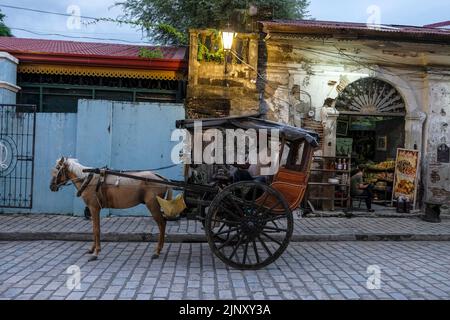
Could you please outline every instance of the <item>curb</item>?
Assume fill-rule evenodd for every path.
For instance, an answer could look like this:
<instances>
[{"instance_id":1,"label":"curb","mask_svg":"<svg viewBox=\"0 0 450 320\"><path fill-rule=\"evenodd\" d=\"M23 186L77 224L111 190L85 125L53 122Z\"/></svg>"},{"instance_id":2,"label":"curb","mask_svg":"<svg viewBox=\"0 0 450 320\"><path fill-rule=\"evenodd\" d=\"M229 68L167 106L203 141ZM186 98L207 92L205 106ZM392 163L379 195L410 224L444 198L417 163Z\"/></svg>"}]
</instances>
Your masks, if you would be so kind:
<instances>
[{"instance_id":1,"label":"curb","mask_svg":"<svg viewBox=\"0 0 450 320\"><path fill-rule=\"evenodd\" d=\"M302 234L304 235L294 234L290 242L324 242L347 241L364 241L368 242L383 241L450 241L450 234L412 234L407 233L403 234ZM47 241L51 240L56 241L92 241L92 233L56 232L19 232L3 233L0 234L0 241ZM158 234L140 233L103 233L101 236L101 241L106 242L158 242ZM165 241L167 243L207 243L206 238L204 234L194 233L196 234L167 234Z\"/></svg>"}]
</instances>

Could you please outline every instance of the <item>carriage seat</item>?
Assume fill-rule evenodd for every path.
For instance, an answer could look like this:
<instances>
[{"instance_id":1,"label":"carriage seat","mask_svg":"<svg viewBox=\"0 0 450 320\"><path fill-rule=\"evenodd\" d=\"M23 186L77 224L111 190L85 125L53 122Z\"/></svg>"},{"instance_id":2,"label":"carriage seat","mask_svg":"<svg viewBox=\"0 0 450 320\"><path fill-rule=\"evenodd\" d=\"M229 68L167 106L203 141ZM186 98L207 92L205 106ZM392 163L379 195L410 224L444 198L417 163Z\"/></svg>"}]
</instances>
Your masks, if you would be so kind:
<instances>
[{"instance_id":1,"label":"carriage seat","mask_svg":"<svg viewBox=\"0 0 450 320\"><path fill-rule=\"evenodd\" d=\"M275 189L281 193L284 197L286 199L287 203L291 210L297 209L303 199L306 189L307 174L303 172L291 170L286 168L282 167L275 176L271 187Z\"/></svg>"}]
</instances>

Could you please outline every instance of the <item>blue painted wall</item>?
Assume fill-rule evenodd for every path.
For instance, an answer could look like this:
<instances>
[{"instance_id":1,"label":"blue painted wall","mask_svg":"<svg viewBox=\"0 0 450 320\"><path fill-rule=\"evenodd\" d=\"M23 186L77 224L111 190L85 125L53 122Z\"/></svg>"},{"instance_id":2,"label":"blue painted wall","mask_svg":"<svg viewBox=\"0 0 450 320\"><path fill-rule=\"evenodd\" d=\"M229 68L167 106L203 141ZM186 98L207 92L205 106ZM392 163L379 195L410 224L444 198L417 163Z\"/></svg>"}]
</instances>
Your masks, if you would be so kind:
<instances>
[{"instance_id":1,"label":"blue painted wall","mask_svg":"<svg viewBox=\"0 0 450 320\"><path fill-rule=\"evenodd\" d=\"M0 104L15 104L16 102L16 93L13 92L7 89L1 88L0 89Z\"/></svg>"},{"instance_id":2,"label":"blue painted wall","mask_svg":"<svg viewBox=\"0 0 450 320\"><path fill-rule=\"evenodd\" d=\"M56 161L61 155L77 158L84 165L96 167L101 167L106 165L111 168L127 170L156 168L172 164L170 157L172 147L177 143L170 141L171 132L175 127L175 121L185 117L185 112L182 104L154 103L134 103L88 100L79 100L78 114L50 113L36 113L36 140L33 206L31 210L0 209L0 213L5 212L70 214L83 215L84 205L81 200L75 197L75 189L71 186L56 193L49 192L50 172ZM147 209L141 205L133 209L125 210L103 210L102 215L148 215ZM182 166L159 172L170 179L182 179Z\"/></svg>"}]
</instances>

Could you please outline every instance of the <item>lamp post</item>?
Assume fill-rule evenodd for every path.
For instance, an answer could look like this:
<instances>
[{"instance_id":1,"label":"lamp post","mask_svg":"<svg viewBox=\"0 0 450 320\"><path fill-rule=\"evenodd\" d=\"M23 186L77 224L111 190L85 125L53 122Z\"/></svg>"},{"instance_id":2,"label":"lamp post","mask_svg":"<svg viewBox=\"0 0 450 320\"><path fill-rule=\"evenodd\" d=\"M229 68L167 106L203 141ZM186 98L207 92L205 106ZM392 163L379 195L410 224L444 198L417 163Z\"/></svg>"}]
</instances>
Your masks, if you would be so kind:
<instances>
[{"instance_id":1,"label":"lamp post","mask_svg":"<svg viewBox=\"0 0 450 320\"><path fill-rule=\"evenodd\" d=\"M229 73L228 72L228 56L232 48L233 40L235 36L235 33L228 27L222 32L223 50L224 48L225 57L224 55L225 63L225 74Z\"/></svg>"}]
</instances>

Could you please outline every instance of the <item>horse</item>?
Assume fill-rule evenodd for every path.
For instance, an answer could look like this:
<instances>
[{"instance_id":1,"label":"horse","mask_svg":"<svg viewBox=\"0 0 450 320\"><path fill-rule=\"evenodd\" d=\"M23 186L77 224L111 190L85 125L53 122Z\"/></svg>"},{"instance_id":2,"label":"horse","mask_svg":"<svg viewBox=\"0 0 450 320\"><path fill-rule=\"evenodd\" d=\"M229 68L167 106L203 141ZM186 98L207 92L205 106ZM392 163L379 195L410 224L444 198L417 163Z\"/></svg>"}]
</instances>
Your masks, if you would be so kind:
<instances>
[{"instance_id":1,"label":"horse","mask_svg":"<svg viewBox=\"0 0 450 320\"><path fill-rule=\"evenodd\" d=\"M157 224L159 229L159 238L152 259L158 258L164 245L166 220L161 211L162 210L156 196L163 198L167 193L167 199L171 200L172 194L172 189L164 184L165 178L150 171L128 172L126 173L134 176L146 178L163 182L160 184L153 182L147 182L139 180L127 178L121 178L109 175L103 178L100 174L90 175L82 171L85 169L91 169L80 164L77 159L62 157L56 161L56 165L52 170L50 185L50 190L55 193L63 186L67 185L71 182L75 187L89 210L92 218L93 234L93 242L92 247L85 253L93 255L88 260L93 261L97 259L101 251L100 238L100 212L102 208L121 209L127 209L144 203Z\"/></svg>"}]
</instances>

